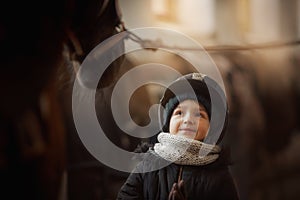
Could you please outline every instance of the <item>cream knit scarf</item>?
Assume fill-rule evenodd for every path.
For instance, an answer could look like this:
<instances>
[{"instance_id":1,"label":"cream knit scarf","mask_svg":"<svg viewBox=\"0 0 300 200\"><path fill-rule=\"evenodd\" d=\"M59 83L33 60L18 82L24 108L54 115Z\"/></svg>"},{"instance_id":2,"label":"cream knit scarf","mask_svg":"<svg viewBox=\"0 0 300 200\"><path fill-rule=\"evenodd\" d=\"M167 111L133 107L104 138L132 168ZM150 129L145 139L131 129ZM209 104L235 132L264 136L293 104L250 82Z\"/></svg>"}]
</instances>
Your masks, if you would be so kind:
<instances>
[{"instance_id":1,"label":"cream knit scarf","mask_svg":"<svg viewBox=\"0 0 300 200\"><path fill-rule=\"evenodd\" d=\"M163 132L158 135L158 139L159 143L154 144L154 152L158 154L158 155L166 160L182 165L192 165L196 166L205 165L209 164L215 161L219 156L220 150L220 146L207 144L199 141L187 138L183 136L172 135L172 134Z\"/></svg>"}]
</instances>

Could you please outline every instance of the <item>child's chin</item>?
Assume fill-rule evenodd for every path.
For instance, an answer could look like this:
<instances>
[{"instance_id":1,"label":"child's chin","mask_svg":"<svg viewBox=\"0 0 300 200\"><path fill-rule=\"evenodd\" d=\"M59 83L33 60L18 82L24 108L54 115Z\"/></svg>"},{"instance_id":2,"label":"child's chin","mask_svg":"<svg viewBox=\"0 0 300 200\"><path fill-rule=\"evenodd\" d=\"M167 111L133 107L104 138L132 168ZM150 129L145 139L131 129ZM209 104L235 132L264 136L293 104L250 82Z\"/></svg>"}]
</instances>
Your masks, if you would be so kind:
<instances>
[{"instance_id":1,"label":"child's chin","mask_svg":"<svg viewBox=\"0 0 300 200\"><path fill-rule=\"evenodd\" d=\"M188 132L184 132L179 135L181 135L185 137L190 139L194 139L196 135L195 133Z\"/></svg>"}]
</instances>

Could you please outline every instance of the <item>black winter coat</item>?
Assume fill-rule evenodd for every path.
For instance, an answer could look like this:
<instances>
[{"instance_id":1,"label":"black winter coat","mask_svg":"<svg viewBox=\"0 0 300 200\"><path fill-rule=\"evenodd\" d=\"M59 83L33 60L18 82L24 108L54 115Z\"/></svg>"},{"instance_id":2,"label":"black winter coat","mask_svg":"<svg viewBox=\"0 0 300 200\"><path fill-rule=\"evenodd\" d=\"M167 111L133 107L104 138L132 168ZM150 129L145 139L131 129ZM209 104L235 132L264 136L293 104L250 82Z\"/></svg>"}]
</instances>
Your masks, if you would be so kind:
<instances>
[{"instance_id":1,"label":"black winter coat","mask_svg":"<svg viewBox=\"0 0 300 200\"><path fill-rule=\"evenodd\" d=\"M182 166L182 178L184 181L185 193L188 199L215 200L235 200L239 199L237 193L236 188L228 168L228 160L226 157L225 153L221 152L219 158L213 163L203 166L184 166L175 164L171 164L161 169L144 173L131 173L127 180L120 190L117 199L136 200L167 200L173 185L178 180L179 170ZM146 158L138 165L136 170L147 169L152 166L163 161L163 159L158 156L149 153Z\"/></svg>"}]
</instances>

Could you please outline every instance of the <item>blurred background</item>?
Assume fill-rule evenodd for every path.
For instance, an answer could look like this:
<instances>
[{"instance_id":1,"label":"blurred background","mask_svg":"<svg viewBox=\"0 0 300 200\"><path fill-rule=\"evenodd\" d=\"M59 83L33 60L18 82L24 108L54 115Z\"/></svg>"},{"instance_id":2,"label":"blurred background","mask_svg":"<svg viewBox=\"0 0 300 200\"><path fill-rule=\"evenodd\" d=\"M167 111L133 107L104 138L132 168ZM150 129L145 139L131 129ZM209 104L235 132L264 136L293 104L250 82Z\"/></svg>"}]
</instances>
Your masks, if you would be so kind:
<instances>
[{"instance_id":1,"label":"blurred background","mask_svg":"<svg viewBox=\"0 0 300 200\"><path fill-rule=\"evenodd\" d=\"M151 26L167 28L179 31L189 36L204 46L222 74L229 102L230 120L225 143L231 146L233 164L231 169L239 191L241 199L298 199L300 195L300 160L297 152L300 150L300 117L299 113L300 105L299 77L300 73L299 61L300 11L300 1L296 0L285 1L281 0L181 0L147 0L143 1L132 0L119 2L123 14L123 18L127 28L135 28ZM156 58L158 63L166 63L181 72L186 73L193 70L187 64L182 62L178 57L161 52L154 52L150 59ZM149 58L150 52L136 56L128 56L131 61L138 65Z\"/></svg>"},{"instance_id":2,"label":"blurred background","mask_svg":"<svg viewBox=\"0 0 300 200\"><path fill-rule=\"evenodd\" d=\"M75 78L79 78L83 86L89 88L90 80L96 77L88 76L81 77L78 69L83 60L94 47L106 39L124 30L151 26L171 29L185 34L202 45L218 68L223 79L229 104L229 125L224 142L231 150L233 164L231 170L242 200L254 200L299 199L300 193L300 113L300 0L120 0L56 0L44 4L10 3L1 7L0 30L1 73L0 86L2 92L0 110L0 170L1 190L0 199L12 199L22 197L33 199L115 199L118 191L129 174L112 169L99 162L89 153L80 140L73 122L72 109L72 89ZM112 63L101 78L96 93L96 108L98 120L108 137L113 143L126 150L133 151L142 140L128 135L117 126L113 118L110 106L112 92L119 78L131 69L140 65L154 62L164 64L172 67L182 74L196 71L193 67L179 56L165 51L144 49L122 56ZM132 95L129 107L132 120L139 125L147 125L149 121L148 111L151 105L158 103L164 88L149 84L139 88ZM119 41L115 41L117 48L108 50L112 55L124 48ZM177 78L167 75L163 79L166 84ZM196 51L183 43L184 51ZM123 85L125 92L130 86L130 82ZM146 79L150 74L139 74Z\"/></svg>"}]
</instances>

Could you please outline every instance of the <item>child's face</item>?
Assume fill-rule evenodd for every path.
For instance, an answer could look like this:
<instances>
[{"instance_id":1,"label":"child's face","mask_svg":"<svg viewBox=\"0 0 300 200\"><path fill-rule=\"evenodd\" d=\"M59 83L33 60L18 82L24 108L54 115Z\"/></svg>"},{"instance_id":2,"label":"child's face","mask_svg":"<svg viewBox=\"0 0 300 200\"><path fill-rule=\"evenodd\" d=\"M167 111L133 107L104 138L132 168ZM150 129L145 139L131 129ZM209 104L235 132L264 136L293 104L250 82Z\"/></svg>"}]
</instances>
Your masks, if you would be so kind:
<instances>
[{"instance_id":1,"label":"child's face","mask_svg":"<svg viewBox=\"0 0 300 200\"><path fill-rule=\"evenodd\" d=\"M209 127L209 117L206 111L204 106L196 101L192 100L186 100L179 103L179 104L174 110L171 116L169 129L171 134L184 136L188 138L194 139L200 141L202 141L205 137L208 131Z\"/></svg>"}]
</instances>

